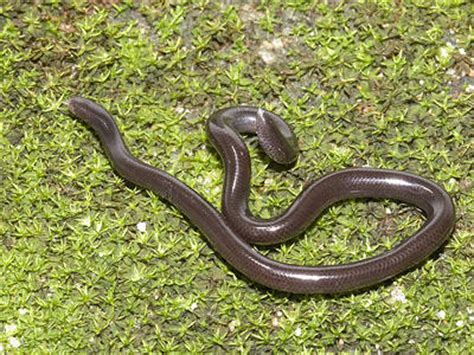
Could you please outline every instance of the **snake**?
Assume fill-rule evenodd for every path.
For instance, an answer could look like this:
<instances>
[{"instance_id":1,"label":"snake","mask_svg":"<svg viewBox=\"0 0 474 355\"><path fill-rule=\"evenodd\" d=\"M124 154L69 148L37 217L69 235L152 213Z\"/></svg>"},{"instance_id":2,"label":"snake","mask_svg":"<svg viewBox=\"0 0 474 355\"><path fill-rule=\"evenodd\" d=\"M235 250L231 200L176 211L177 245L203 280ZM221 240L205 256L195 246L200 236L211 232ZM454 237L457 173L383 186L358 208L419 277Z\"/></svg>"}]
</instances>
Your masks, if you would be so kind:
<instances>
[{"instance_id":1,"label":"snake","mask_svg":"<svg viewBox=\"0 0 474 355\"><path fill-rule=\"evenodd\" d=\"M165 171L147 164L131 154L113 117L102 105L83 97L76 96L69 99L67 104L70 114L80 120L96 134L115 172L124 179L142 188L151 190L161 198L176 207L205 236L213 250L236 272L251 282L274 290L292 294L337 294L362 290L375 286L419 265L440 248L447 240L455 227L455 210L452 200L446 191L434 182L408 172L384 169L362 167L348 168L327 174L307 185L288 208L279 215L268 219L261 219L254 216L248 207L251 172L251 161L242 134L255 134L262 149L275 163L286 164L296 161L298 153L297 139L289 125L277 115L260 108L248 106L240 106L221 109L213 113L206 122L206 129L211 142L221 157L225 171L221 213L195 190ZM260 253L254 245L269 245L281 243L294 237L303 231L330 206L339 201L362 198L394 200L417 207L424 214L424 222L416 232L383 253L364 259L336 265L295 265L274 260Z\"/></svg>"}]
</instances>

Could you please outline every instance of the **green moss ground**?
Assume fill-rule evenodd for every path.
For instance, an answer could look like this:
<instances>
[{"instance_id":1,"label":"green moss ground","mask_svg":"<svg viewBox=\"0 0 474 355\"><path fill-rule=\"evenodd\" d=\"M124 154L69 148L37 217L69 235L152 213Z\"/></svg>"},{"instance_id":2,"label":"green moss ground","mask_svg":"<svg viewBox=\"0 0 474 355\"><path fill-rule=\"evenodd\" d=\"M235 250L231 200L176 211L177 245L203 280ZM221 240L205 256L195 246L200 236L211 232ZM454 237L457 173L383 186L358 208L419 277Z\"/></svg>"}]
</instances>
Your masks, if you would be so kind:
<instances>
[{"instance_id":1,"label":"green moss ground","mask_svg":"<svg viewBox=\"0 0 474 355\"><path fill-rule=\"evenodd\" d=\"M473 325L473 124L472 6L468 0L352 2L261 1L259 5L235 1L233 6L211 1L113 1L37 1L33 3L6 0L0 4L0 349L0 353L127 351L146 352L324 352L474 352ZM306 182L345 167L369 165L418 173L443 185L455 200L458 220L455 232L442 250L423 265L381 286L354 295L296 297L260 288L232 272L207 244L204 237L176 209L150 193L127 184L114 174L94 134L66 113L64 102L72 95L83 95L101 102L115 115L134 154L177 176L219 207L223 174L222 163L205 136L205 121L211 112L226 106L244 104L261 106L280 114L294 127L302 150L297 165L286 171L275 171L251 137L247 139L253 160L252 211L267 218L288 206ZM301 238L277 248L261 250L273 258L299 264L332 264L358 260L382 252L415 231L424 221L414 208L389 201L349 201L330 208Z\"/></svg>"}]
</instances>

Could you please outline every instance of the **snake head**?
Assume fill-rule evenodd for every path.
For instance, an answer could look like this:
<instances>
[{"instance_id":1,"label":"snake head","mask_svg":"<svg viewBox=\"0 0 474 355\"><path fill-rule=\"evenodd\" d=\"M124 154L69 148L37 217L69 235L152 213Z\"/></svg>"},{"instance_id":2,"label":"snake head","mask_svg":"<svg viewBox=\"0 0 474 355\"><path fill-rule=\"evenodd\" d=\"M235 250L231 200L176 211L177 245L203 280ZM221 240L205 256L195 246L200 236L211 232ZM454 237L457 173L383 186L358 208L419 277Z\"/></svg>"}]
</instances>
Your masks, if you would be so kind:
<instances>
[{"instance_id":1,"label":"snake head","mask_svg":"<svg viewBox=\"0 0 474 355\"><path fill-rule=\"evenodd\" d=\"M118 129L112 116L100 105L92 101L82 97L72 97L67 101L68 108L72 115L80 119L89 126L103 139L110 139L119 135Z\"/></svg>"},{"instance_id":2,"label":"snake head","mask_svg":"<svg viewBox=\"0 0 474 355\"><path fill-rule=\"evenodd\" d=\"M280 118L276 115L262 109L258 109L256 123L256 131L261 147L271 159L280 164L290 164L297 160L298 146L296 136L290 127Z\"/></svg>"}]
</instances>

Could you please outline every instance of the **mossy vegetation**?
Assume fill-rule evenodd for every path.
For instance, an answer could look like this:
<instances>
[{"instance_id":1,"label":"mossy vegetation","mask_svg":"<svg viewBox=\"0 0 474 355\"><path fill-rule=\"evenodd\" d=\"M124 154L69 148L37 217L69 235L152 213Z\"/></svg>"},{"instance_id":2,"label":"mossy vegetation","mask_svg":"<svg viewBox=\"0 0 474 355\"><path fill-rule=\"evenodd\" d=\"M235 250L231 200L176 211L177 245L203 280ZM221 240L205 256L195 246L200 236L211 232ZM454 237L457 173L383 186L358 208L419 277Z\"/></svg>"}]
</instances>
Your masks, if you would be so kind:
<instances>
[{"instance_id":1,"label":"mossy vegetation","mask_svg":"<svg viewBox=\"0 0 474 355\"><path fill-rule=\"evenodd\" d=\"M131 351L148 352L318 352L354 351L471 353L474 349L472 326L474 318L472 273L473 243L473 94L472 4L461 0L349 2L289 1L234 2L208 1L50 1L37 2L7 1L0 5L0 345L0 353L23 352ZM251 208L260 217L270 217L287 207L306 183L330 172L352 166L391 168L415 173L440 183L454 198L458 219L455 231L441 251L419 267L391 281L364 292L338 296L290 296L259 287L231 271L206 243L205 238L172 206L150 193L128 184L114 174L96 138L89 129L67 114L64 103L72 95L86 96L103 104L114 114L134 155L175 175L219 207L223 175L222 163L205 136L205 121L211 112L226 106L248 104L277 112L294 127L302 151L295 167L277 172L258 148L254 137L247 138L253 165ZM274 249L261 249L272 258L298 264L333 264L357 260L380 253L414 232L424 220L414 208L391 201L348 201L329 208L300 238Z\"/></svg>"}]
</instances>

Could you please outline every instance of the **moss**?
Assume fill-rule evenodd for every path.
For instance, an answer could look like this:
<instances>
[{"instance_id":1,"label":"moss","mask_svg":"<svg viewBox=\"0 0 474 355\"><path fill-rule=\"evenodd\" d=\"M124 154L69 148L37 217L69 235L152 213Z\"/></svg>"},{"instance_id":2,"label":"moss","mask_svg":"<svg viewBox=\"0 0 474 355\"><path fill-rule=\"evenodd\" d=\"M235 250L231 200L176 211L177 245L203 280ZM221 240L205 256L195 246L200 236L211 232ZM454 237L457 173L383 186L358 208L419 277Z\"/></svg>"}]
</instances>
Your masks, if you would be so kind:
<instances>
[{"instance_id":1,"label":"moss","mask_svg":"<svg viewBox=\"0 0 474 355\"><path fill-rule=\"evenodd\" d=\"M472 353L472 219L473 215L472 164L472 91L471 6L467 1L333 2L268 0L253 4L177 0L167 2L77 1L47 1L38 6L14 0L0 6L0 346L6 351L71 352L79 351L208 352L261 351L304 352L355 351ZM234 274L206 243L204 238L176 209L150 193L127 184L114 174L94 134L67 114L63 104L72 95L88 96L104 104L116 117L134 154L180 178L219 207L223 174L222 165L205 136L204 123L210 113L225 106L247 104L264 107L281 115L296 129L302 153L297 164L287 171L274 171L252 138L248 138L253 164L251 207L258 216L269 217L288 206L306 182L345 167L366 165L410 171L440 183L454 196L458 218L456 230L444 248L420 267L366 292L340 296L292 296L263 289ZM302 264L332 264L357 260L382 252L415 231L423 221L415 209L389 201L372 202L350 201L329 208L299 240L263 252L275 259Z\"/></svg>"}]
</instances>

